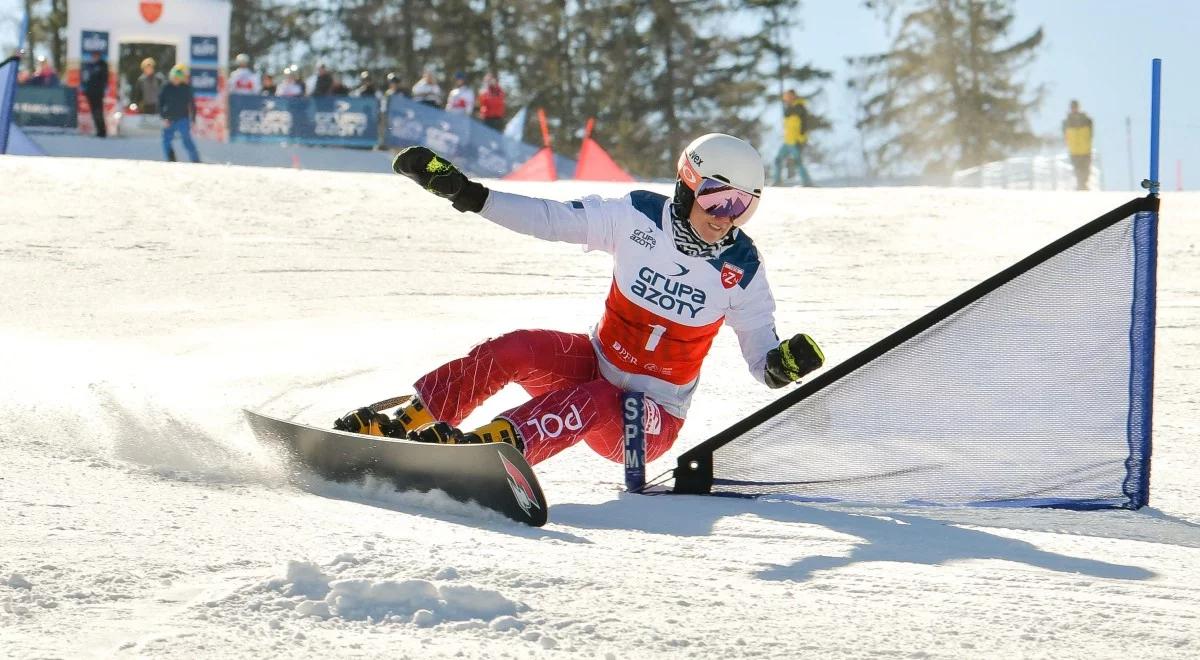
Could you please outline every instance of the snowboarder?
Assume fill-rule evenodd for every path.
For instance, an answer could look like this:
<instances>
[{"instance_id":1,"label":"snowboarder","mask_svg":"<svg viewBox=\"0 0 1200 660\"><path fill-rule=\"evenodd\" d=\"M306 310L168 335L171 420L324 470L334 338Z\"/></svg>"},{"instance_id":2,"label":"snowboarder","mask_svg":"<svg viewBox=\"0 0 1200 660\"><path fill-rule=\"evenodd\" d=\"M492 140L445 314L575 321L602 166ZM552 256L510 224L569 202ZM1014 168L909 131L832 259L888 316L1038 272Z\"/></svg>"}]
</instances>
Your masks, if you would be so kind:
<instances>
[{"instance_id":1,"label":"snowboarder","mask_svg":"<svg viewBox=\"0 0 1200 660\"><path fill-rule=\"evenodd\" d=\"M530 464L538 463L582 440L604 457L619 462L623 459L621 392L644 392L646 461L660 457L676 439L696 387L702 363L720 326L726 322L737 332L743 355L756 379L775 389L794 382L822 365L824 357L816 342L804 333L780 342L774 326L775 304L760 257L751 239L740 228L757 210L765 176L762 158L750 144L727 134L706 134L689 144L678 159L674 199L649 191L634 191L620 199L585 198L565 203L491 190L465 176L456 167L425 147L408 147L395 157L392 168L434 194L449 199L459 212L472 211L504 227L545 240L575 243L614 255L614 274L602 317L589 335L548 330L518 330L480 343L465 356L443 365L415 381L415 396L391 418L363 407L335 421L335 429L444 444L507 442L521 450ZM485 425L465 434L458 426L480 403L514 381L533 397Z\"/></svg>"}]
</instances>

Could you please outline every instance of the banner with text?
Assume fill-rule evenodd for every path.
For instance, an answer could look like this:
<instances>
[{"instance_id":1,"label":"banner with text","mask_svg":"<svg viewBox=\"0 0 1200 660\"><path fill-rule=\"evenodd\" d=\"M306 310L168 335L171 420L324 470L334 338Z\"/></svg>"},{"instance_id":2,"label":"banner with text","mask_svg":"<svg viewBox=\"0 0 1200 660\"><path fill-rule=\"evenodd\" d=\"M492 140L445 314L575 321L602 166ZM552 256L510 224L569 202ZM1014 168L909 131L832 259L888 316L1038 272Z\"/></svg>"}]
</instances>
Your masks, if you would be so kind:
<instances>
[{"instance_id":1,"label":"banner with text","mask_svg":"<svg viewBox=\"0 0 1200 660\"><path fill-rule=\"evenodd\" d=\"M281 97L238 95L229 95L230 137L232 141L263 142L284 142L301 144L373 147L378 143L379 104L375 98L340 97Z\"/></svg>"},{"instance_id":2,"label":"banner with text","mask_svg":"<svg viewBox=\"0 0 1200 660\"><path fill-rule=\"evenodd\" d=\"M76 128L78 121L77 91L75 87L61 86L48 87L23 85L17 87L13 107L13 120L16 124L26 127Z\"/></svg>"},{"instance_id":3,"label":"banner with text","mask_svg":"<svg viewBox=\"0 0 1200 660\"><path fill-rule=\"evenodd\" d=\"M502 177L531 158L537 152L538 148L513 139L465 115L453 113L394 94L388 100L385 145L392 147L423 145L451 160L465 172L473 176ZM555 163L559 178L570 178L574 175L575 161L555 155Z\"/></svg>"}]
</instances>

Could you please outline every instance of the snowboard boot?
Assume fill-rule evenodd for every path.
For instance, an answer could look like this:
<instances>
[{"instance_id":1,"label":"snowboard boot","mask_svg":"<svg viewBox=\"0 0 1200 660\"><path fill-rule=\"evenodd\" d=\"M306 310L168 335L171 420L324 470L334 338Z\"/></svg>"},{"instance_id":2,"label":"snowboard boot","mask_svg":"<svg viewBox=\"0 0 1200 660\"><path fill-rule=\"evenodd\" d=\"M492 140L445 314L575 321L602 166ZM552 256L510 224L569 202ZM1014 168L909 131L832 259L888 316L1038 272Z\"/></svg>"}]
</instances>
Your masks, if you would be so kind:
<instances>
[{"instance_id":1,"label":"snowboard boot","mask_svg":"<svg viewBox=\"0 0 1200 660\"><path fill-rule=\"evenodd\" d=\"M479 444L503 442L511 445L523 453L524 444L513 425L507 420L498 418L471 432L465 432L444 422L437 422L423 430L409 433L407 438L412 441L437 444Z\"/></svg>"},{"instance_id":2,"label":"snowboard boot","mask_svg":"<svg viewBox=\"0 0 1200 660\"><path fill-rule=\"evenodd\" d=\"M399 407L395 413L393 424L398 427L395 437L404 438L411 432L417 431L431 424L436 421L428 410L415 394L409 400Z\"/></svg>"},{"instance_id":3,"label":"snowboard boot","mask_svg":"<svg viewBox=\"0 0 1200 660\"><path fill-rule=\"evenodd\" d=\"M334 429L353 433L406 439L408 434L436 421L416 396L412 396L397 409L394 418L389 418L386 414L377 412L367 406L348 413L334 422Z\"/></svg>"},{"instance_id":4,"label":"snowboard boot","mask_svg":"<svg viewBox=\"0 0 1200 660\"><path fill-rule=\"evenodd\" d=\"M385 430L393 424L386 414L375 412L368 407L363 407L346 414L334 422L333 427L336 430L367 435L380 436L388 435Z\"/></svg>"}]
</instances>

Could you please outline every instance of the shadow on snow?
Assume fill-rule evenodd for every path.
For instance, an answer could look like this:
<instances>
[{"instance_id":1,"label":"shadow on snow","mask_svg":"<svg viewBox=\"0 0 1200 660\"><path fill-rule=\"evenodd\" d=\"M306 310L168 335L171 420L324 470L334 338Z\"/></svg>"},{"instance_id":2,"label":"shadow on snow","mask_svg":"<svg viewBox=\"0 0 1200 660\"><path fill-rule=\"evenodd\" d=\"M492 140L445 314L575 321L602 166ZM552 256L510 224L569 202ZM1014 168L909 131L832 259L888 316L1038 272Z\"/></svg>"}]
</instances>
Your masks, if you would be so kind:
<instances>
[{"instance_id":1,"label":"shadow on snow","mask_svg":"<svg viewBox=\"0 0 1200 660\"><path fill-rule=\"evenodd\" d=\"M775 522L818 526L860 539L846 556L812 555L785 565L769 565L756 574L762 579L804 581L818 571L835 569L866 562L896 562L942 566L956 561L993 559L1020 563L1053 571L1111 579L1146 580L1157 575L1145 568L1071 556L1044 550L1031 543L959 525L987 525L985 514L972 522L965 518L971 512L954 510L946 511L962 519L950 522L905 510L885 509L826 508L792 502L719 497L622 495L619 499L596 505L562 504L551 507L551 519L556 523L587 529L626 529L677 536L703 536L712 534L715 524L725 517L752 515Z\"/></svg>"}]
</instances>

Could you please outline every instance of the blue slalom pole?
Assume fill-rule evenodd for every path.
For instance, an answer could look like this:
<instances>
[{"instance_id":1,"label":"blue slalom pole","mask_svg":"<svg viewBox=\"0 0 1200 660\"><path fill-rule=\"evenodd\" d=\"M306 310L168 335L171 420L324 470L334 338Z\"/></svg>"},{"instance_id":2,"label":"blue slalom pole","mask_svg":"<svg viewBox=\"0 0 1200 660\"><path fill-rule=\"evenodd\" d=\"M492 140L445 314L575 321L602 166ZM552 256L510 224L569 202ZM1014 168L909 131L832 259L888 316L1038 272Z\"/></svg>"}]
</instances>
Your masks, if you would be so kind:
<instances>
[{"instance_id":1,"label":"blue slalom pole","mask_svg":"<svg viewBox=\"0 0 1200 660\"><path fill-rule=\"evenodd\" d=\"M626 488L628 492L641 492L645 486L645 401L643 392L624 392L622 396L625 476Z\"/></svg>"},{"instance_id":2,"label":"blue slalom pole","mask_svg":"<svg viewBox=\"0 0 1200 660\"><path fill-rule=\"evenodd\" d=\"M1156 197L1159 193L1160 182L1159 175L1160 113L1161 109L1161 66L1162 62L1160 58L1154 58L1152 62L1152 88L1151 111L1150 162L1150 176L1148 182L1149 195Z\"/></svg>"}]
</instances>

